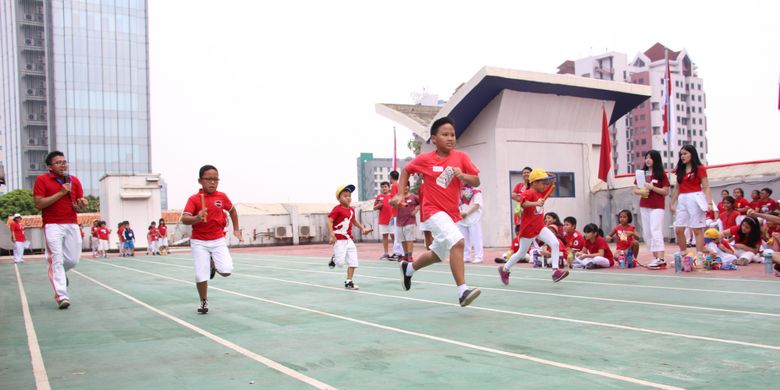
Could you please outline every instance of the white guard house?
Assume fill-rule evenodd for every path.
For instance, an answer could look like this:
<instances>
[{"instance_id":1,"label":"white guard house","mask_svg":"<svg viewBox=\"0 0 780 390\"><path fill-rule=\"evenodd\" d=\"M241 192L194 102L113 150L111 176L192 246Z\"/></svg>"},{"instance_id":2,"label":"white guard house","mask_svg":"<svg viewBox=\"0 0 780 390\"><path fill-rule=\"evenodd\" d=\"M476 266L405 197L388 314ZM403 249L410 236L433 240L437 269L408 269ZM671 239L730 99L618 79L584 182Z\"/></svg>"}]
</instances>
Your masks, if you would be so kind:
<instances>
[{"instance_id":1,"label":"white guard house","mask_svg":"<svg viewBox=\"0 0 780 390\"><path fill-rule=\"evenodd\" d=\"M389 104L376 104L377 113L408 127L425 141L429 138L430 123L439 117L448 116L454 120L458 139L457 148L468 153L479 168L484 204L482 223L485 247L504 247L509 245L513 234L511 189L522 179L521 172L524 167L541 168L557 176L558 188L545 206L545 212L555 211L561 219L571 215L577 219L579 228L592 221L592 192L606 187L597 177L602 129L602 107L605 108L610 126L652 95L648 86L565 75L549 74L490 67L484 67L467 82L459 87L447 103L431 118L424 115L432 107ZM421 152L432 151L433 145L424 143Z\"/></svg>"},{"instance_id":2,"label":"white guard house","mask_svg":"<svg viewBox=\"0 0 780 390\"><path fill-rule=\"evenodd\" d=\"M129 221L135 235L135 249L148 247L147 232L151 221L158 222L161 217L160 174L108 174L100 179L100 213L101 219L106 221L108 228L112 230L109 241L111 249L117 249L118 242L117 229L117 224L125 220Z\"/></svg>"}]
</instances>

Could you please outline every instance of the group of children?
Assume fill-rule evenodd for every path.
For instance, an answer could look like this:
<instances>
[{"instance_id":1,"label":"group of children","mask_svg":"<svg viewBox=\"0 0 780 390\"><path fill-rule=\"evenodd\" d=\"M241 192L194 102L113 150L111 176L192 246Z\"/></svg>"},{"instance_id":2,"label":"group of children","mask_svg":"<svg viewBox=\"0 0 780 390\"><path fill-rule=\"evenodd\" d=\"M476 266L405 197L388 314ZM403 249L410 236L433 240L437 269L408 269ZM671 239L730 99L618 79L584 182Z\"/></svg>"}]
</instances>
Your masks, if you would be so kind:
<instances>
[{"instance_id":1,"label":"group of children","mask_svg":"<svg viewBox=\"0 0 780 390\"><path fill-rule=\"evenodd\" d=\"M147 255L155 255L168 254L167 226L164 219L160 218L158 227L157 222L152 221L148 229L147 238L148 243L147 248ZM105 258L109 249L109 238L111 233L111 229L107 228L105 221L95 220L91 229L91 246L93 258L101 257ZM117 234L119 251L119 257L127 257L134 256L135 244L135 237L134 232L130 225L129 221L123 221L118 223L117 228Z\"/></svg>"}]
</instances>

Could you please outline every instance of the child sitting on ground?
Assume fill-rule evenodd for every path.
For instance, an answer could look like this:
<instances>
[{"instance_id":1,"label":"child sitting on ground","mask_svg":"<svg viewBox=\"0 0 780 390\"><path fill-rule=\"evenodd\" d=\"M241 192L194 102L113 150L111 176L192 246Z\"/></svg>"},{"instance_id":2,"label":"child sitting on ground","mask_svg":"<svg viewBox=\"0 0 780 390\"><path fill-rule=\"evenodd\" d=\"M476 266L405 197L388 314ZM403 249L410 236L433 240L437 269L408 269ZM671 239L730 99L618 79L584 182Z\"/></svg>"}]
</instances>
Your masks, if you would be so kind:
<instances>
[{"instance_id":1,"label":"child sitting on ground","mask_svg":"<svg viewBox=\"0 0 780 390\"><path fill-rule=\"evenodd\" d=\"M596 224L590 223L585 226L583 230L585 239L584 250L576 253L573 268L584 268L588 269L597 268L608 268L614 266L614 256L607 243L601 235L603 234Z\"/></svg>"},{"instance_id":2,"label":"child sitting on ground","mask_svg":"<svg viewBox=\"0 0 780 390\"><path fill-rule=\"evenodd\" d=\"M734 254L734 250L725 239L722 238L717 230L713 228L705 230L704 239L705 243L704 252L714 258L720 258L723 265L733 263L737 258Z\"/></svg>"},{"instance_id":3,"label":"child sitting on ground","mask_svg":"<svg viewBox=\"0 0 780 390\"><path fill-rule=\"evenodd\" d=\"M629 210L621 210L618 215L618 223L607 236L606 240L609 242L613 241L615 236L617 236L616 249L617 256L626 255L626 250L630 249L635 260L637 258L639 249L639 242L634 240L635 236L638 240L640 237L636 230L635 226L631 225L632 221L632 216Z\"/></svg>"}]
</instances>

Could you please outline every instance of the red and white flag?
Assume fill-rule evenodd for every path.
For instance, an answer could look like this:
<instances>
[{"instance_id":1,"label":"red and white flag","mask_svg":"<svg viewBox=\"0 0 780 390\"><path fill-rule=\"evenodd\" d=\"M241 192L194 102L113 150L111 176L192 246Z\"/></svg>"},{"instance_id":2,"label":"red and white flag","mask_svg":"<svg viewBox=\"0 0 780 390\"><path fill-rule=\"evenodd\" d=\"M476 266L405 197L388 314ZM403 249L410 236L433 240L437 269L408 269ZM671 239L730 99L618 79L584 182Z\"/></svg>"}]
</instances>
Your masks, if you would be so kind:
<instances>
[{"instance_id":1,"label":"red and white flag","mask_svg":"<svg viewBox=\"0 0 780 390\"><path fill-rule=\"evenodd\" d=\"M602 107L602 125L601 144L599 164L598 178L606 183L608 179L609 173L611 166L611 146L607 115L604 107Z\"/></svg>"},{"instance_id":2,"label":"red and white flag","mask_svg":"<svg viewBox=\"0 0 780 390\"><path fill-rule=\"evenodd\" d=\"M664 138L668 145L672 145L675 138L675 108L673 105L672 90L672 82L670 68L668 59L667 57L666 64L665 84L662 90L662 97L664 102L663 125L663 130Z\"/></svg>"}]
</instances>

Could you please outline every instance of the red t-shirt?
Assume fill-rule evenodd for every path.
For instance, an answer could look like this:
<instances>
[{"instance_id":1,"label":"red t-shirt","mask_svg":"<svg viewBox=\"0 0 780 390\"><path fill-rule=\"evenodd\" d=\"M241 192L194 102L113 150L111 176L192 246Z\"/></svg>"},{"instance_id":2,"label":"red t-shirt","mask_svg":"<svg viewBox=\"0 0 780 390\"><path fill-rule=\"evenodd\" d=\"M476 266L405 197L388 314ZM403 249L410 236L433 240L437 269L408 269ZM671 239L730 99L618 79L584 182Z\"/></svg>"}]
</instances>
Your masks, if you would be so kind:
<instances>
[{"instance_id":1,"label":"red t-shirt","mask_svg":"<svg viewBox=\"0 0 780 390\"><path fill-rule=\"evenodd\" d=\"M328 217L333 220L333 229L337 240L343 240L352 239L352 229L355 218L355 213L354 208L351 207L347 208L340 205L336 205L329 214Z\"/></svg>"},{"instance_id":2,"label":"red t-shirt","mask_svg":"<svg viewBox=\"0 0 780 390\"><path fill-rule=\"evenodd\" d=\"M107 241L109 239L110 229L103 227L97 229L97 231L98 239Z\"/></svg>"},{"instance_id":3,"label":"red t-shirt","mask_svg":"<svg viewBox=\"0 0 780 390\"><path fill-rule=\"evenodd\" d=\"M521 194L528 189L525 184L525 182L520 182L515 185L515 186L512 192L512 195L516 194L520 195ZM515 209L513 207L513 217L514 225L518 225L520 224L521 214L518 212L514 212Z\"/></svg>"},{"instance_id":4,"label":"red t-shirt","mask_svg":"<svg viewBox=\"0 0 780 390\"><path fill-rule=\"evenodd\" d=\"M12 240L15 242L25 242L26 240L23 226L20 222L12 221L9 226L12 233Z\"/></svg>"},{"instance_id":5,"label":"red t-shirt","mask_svg":"<svg viewBox=\"0 0 780 390\"><path fill-rule=\"evenodd\" d=\"M117 232L119 239L120 242L125 242L124 233L125 228L126 227L122 226L120 227L119 227Z\"/></svg>"},{"instance_id":6,"label":"red t-shirt","mask_svg":"<svg viewBox=\"0 0 780 390\"><path fill-rule=\"evenodd\" d=\"M723 206L723 201L720 201L717 205L716 207L718 212L721 213L725 211L725 208Z\"/></svg>"},{"instance_id":7,"label":"red t-shirt","mask_svg":"<svg viewBox=\"0 0 780 390\"><path fill-rule=\"evenodd\" d=\"M589 254L593 254L598 253L599 250L603 249L604 251L603 257L607 258L610 263L611 268L614 264L614 257L606 241L600 236L596 236L596 239L592 242L585 240L584 247Z\"/></svg>"},{"instance_id":8,"label":"red t-shirt","mask_svg":"<svg viewBox=\"0 0 780 390\"><path fill-rule=\"evenodd\" d=\"M520 222L520 227L519 236L523 238L531 238L536 237L545 226L544 221L544 211L543 207L532 206L523 208L523 216ZM521 205L526 202L535 202L542 198L543 194L531 189L524 191L520 196Z\"/></svg>"},{"instance_id":9,"label":"red t-shirt","mask_svg":"<svg viewBox=\"0 0 780 390\"><path fill-rule=\"evenodd\" d=\"M91 229L91 236L95 238L97 238L97 233L98 227L96 226L92 226Z\"/></svg>"},{"instance_id":10,"label":"red t-shirt","mask_svg":"<svg viewBox=\"0 0 780 390\"><path fill-rule=\"evenodd\" d=\"M709 210L704 213L706 219L710 220L714 220L715 218L715 211L713 210Z\"/></svg>"},{"instance_id":11,"label":"red t-shirt","mask_svg":"<svg viewBox=\"0 0 780 390\"><path fill-rule=\"evenodd\" d=\"M707 177L707 173L706 169L703 165L699 165L696 173L692 171L684 175L681 183L679 183L679 189L680 193L690 193L695 192L702 191L701 179Z\"/></svg>"},{"instance_id":12,"label":"red t-shirt","mask_svg":"<svg viewBox=\"0 0 780 390\"><path fill-rule=\"evenodd\" d=\"M59 192L66 180L71 183L71 192L63 196L50 206L42 210L42 221L43 225L50 224L78 224L77 213L73 206L77 199L83 198L83 189L79 180L75 176L70 175L65 179L51 173L40 175L37 177L33 188L33 195L36 197L49 197Z\"/></svg>"},{"instance_id":13,"label":"red t-shirt","mask_svg":"<svg viewBox=\"0 0 780 390\"><path fill-rule=\"evenodd\" d=\"M155 241L159 239L160 237L159 230L156 228L151 228L148 233L148 237L151 241Z\"/></svg>"},{"instance_id":14,"label":"red t-shirt","mask_svg":"<svg viewBox=\"0 0 780 390\"><path fill-rule=\"evenodd\" d=\"M563 237L566 239L567 247L579 251L583 249L584 245L584 239L580 232L574 230L571 234L563 233Z\"/></svg>"},{"instance_id":15,"label":"red t-shirt","mask_svg":"<svg viewBox=\"0 0 780 390\"><path fill-rule=\"evenodd\" d=\"M416 217L413 212L415 208L419 203L418 196L410 193L405 198L405 202L406 206L401 206L397 208L398 212L396 222L397 226L401 227L416 224Z\"/></svg>"},{"instance_id":16,"label":"red t-shirt","mask_svg":"<svg viewBox=\"0 0 780 390\"><path fill-rule=\"evenodd\" d=\"M209 194L201 189L198 193L193 195L189 198L183 211L186 214L196 216L203 209L203 205L201 204L200 195L204 193L207 212L206 222L201 221L192 225L192 239L203 240L214 240L224 238L225 234L224 230L227 225L227 217L225 212L233 209L232 203L229 199L226 194L218 191Z\"/></svg>"},{"instance_id":17,"label":"red t-shirt","mask_svg":"<svg viewBox=\"0 0 780 390\"><path fill-rule=\"evenodd\" d=\"M375 204L381 204L379 211L378 223L381 225L388 225L393 217L393 209L389 202L391 198L391 194L378 194L375 200Z\"/></svg>"},{"instance_id":18,"label":"red t-shirt","mask_svg":"<svg viewBox=\"0 0 780 390\"><path fill-rule=\"evenodd\" d=\"M771 198L764 199L760 199L755 202L755 210L761 213L770 213L778 208L778 202Z\"/></svg>"},{"instance_id":19,"label":"red t-shirt","mask_svg":"<svg viewBox=\"0 0 780 390\"><path fill-rule=\"evenodd\" d=\"M167 225L162 225L158 227L159 235L162 238L166 238L167 236Z\"/></svg>"},{"instance_id":20,"label":"red t-shirt","mask_svg":"<svg viewBox=\"0 0 780 390\"><path fill-rule=\"evenodd\" d=\"M731 226L736 226L736 219L740 214L737 210L732 210L729 212L725 210L719 214L719 219L722 223L724 230L733 227Z\"/></svg>"},{"instance_id":21,"label":"red t-shirt","mask_svg":"<svg viewBox=\"0 0 780 390\"><path fill-rule=\"evenodd\" d=\"M654 209L665 209L665 197L653 191L650 191L647 198L640 198L639 207ZM648 178L652 177L651 183L652 183L654 187L662 188L671 186L667 177L665 173L660 179L656 178L653 176L648 176ZM634 184L636 184L636 180L634 180Z\"/></svg>"},{"instance_id":22,"label":"red t-shirt","mask_svg":"<svg viewBox=\"0 0 780 390\"><path fill-rule=\"evenodd\" d=\"M625 250L631 247L634 238L632 234L637 229L631 225L625 226L621 225L617 225L613 230L616 240L616 250Z\"/></svg>"},{"instance_id":23,"label":"red t-shirt","mask_svg":"<svg viewBox=\"0 0 780 390\"><path fill-rule=\"evenodd\" d=\"M437 156L437 151L421 154L415 158L404 168L408 174L420 173L423 177L425 190L425 197L422 201L422 208L426 216L429 217L440 211L446 212L455 223L461 220L459 206L460 190L463 184L454 174L444 188L436 182L440 176L444 179L448 167L459 168L465 174L476 175L480 172L466 153L458 150L451 150L448 156L443 157Z\"/></svg>"},{"instance_id":24,"label":"red t-shirt","mask_svg":"<svg viewBox=\"0 0 780 390\"><path fill-rule=\"evenodd\" d=\"M746 199L747 198L741 197L739 199L735 198L735 202L734 207L735 209L750 208L751 206L751 202ZM741 215L746 215L747 210L746 210L742 212L741 211Z\"/></svg>"},{"instance_id":25,"label":"red t-shirt","mask_svg":"<svg viewBox=\"0 0 780 390\"><path fill-rule=\"evenodd\" d=\"M391 185L390 196L391 198L397 194L398 192L398 183L396 182L392 182ZM391 205L392 215L392 217L396 217L398 212L398 208L396 207Z\"/></svg>"},{"instance_id":26,"label":"red t-shirt","mask_svg":"<svg viewBox=\"0 0 780 390\"><path fill-rule=\"evenodd\" d=\"M421 184L418 188L418 201L420 205L422 205L423 201L423 191L424 187L421 182ZM424 211L421 206L420 211L420 221L421 223L426 221L428 217L428 215L424 213Z\"/></svg>"}]
</instances>

